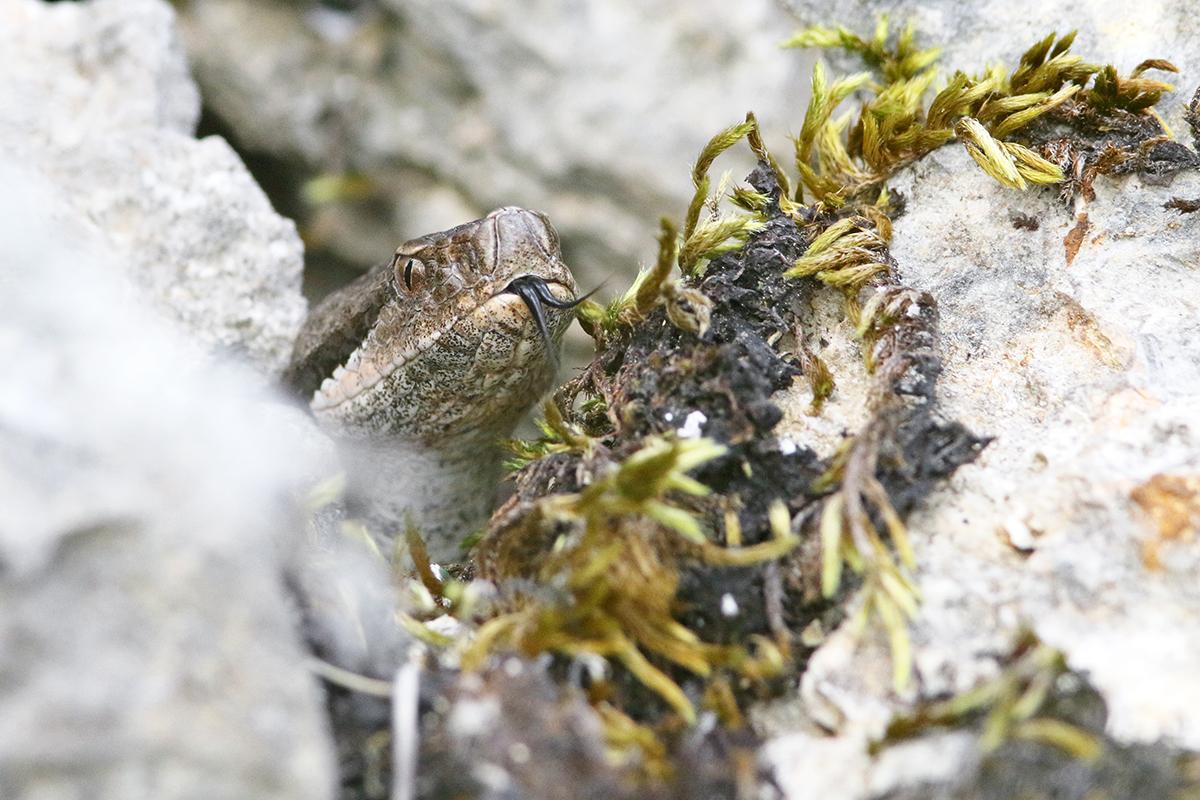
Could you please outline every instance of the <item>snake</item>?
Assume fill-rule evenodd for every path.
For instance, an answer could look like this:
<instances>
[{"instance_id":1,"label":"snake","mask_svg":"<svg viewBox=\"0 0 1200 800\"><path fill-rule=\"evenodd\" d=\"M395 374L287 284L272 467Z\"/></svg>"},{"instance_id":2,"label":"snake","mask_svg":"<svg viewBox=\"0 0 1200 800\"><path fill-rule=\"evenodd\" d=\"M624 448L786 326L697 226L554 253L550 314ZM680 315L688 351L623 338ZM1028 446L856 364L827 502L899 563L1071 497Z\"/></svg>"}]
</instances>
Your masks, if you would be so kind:
<instances>
[{"instance_id":1,"label":"snake","mask_svg":"<svg viewBox=\"0 0 1200 800\"><path fill-rule=\"evenodd\" d=\"M463 539L484 526L493 509L502 466L501 440L511 436L519 420L552 386L557 370L561 341L578 305L576 284L562 257L559 237L544 213L506 206L472 222L404 242L391 258L327 297L309 313L298 334L281 383L307 406L319 426L336 441L347 478L346 513L363 521L378 545L389 546L408 523L416 526L432 560L446 564L464 559Z\"/></svg>"}]
</instances>

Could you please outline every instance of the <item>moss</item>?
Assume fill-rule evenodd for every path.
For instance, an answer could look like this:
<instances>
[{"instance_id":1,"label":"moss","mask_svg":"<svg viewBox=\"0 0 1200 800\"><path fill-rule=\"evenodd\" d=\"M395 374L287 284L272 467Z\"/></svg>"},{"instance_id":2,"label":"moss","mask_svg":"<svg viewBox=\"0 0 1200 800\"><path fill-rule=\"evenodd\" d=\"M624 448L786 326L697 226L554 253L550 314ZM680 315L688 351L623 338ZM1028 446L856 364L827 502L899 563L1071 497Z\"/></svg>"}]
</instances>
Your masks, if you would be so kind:
<instances>
[{"instance_id":1,"label":"moss","mask_svg":"<svg viewBox=\"0 0 1200 800\"><path fill-rule=\"evenodd\" d=\"M1159 175L1200 165L1196 153L1173 141L1152 108L1173 86L1144 76L1149 71L1177 72L1175 66L1161 59L1148 59L1123 78L1114 67L1088 63L1070 52L1075 32L1059 38L1053 33L1024 52L1015 71L997 67L975 76L956 73L926 107L924 99L936 80L936 50L920 51L914 48L911 25L889 49L885 17L868 43L843 29L807 28L783 45L837 47L859 54L874 72L854 75L828 84L820 63L814 68L813 94L800 135L794 140L802 187L829 208L868 204L897 170L957 137L987 175L1010 187L1024 188L1027 182L1061 184L1065 197L1088 193L1095 175L1133 171ZM855 91L870 90L854 123L851 112L833 119L834 109ZM1195 109L1189 106L1189 122L1195 135Z\"/></svg>"}]
</instances>

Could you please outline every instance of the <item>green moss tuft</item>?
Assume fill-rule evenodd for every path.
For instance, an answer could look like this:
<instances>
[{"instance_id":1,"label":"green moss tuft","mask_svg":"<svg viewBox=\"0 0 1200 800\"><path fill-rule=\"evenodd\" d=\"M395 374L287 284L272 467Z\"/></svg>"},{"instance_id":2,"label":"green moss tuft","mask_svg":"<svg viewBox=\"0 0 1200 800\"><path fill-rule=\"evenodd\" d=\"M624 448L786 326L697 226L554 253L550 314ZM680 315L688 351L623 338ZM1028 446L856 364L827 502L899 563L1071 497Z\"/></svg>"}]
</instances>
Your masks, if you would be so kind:
<instances>
[{"instance_id":1,"label":"green moss tuft","mask_svg":"<svg viewBox=\"0 0 1200 800\"><path fill-rule=\"evenodd\" d=\"M1127 77L1119 77L1115 67L1088 63L1069 53L1076 32L1060 38L1052 33L1022 54L1018 68L1010 73L998 66L973 77L957 72L925 108L923 99L935 82L937 50L916 51L910 26L892 49L888 49L886 17L869 43L843 29L807 28L786 41L783 46L839 47L860 55L880 80L871 83L869 74L854 74L828 85L821 64L814 66L813 93L800 135L795 139L796 161L803 188L830 210L870 203L891 174L957 136L985 173L1009 187L1024 189L1027 183L1063 183L1067 175L1059 149L1042 140L1033 149L1009 138L1020 137L1035 120L1053 116L1059 121L1087 116L1148 113L1171 85L1142 77L1147 70L1177 71L1171 63L1153 58L1142 63ZM866 87L870 90L853 125L850 111L835 119L832 112L849 95Z\"/></svg>"}]
</instances>

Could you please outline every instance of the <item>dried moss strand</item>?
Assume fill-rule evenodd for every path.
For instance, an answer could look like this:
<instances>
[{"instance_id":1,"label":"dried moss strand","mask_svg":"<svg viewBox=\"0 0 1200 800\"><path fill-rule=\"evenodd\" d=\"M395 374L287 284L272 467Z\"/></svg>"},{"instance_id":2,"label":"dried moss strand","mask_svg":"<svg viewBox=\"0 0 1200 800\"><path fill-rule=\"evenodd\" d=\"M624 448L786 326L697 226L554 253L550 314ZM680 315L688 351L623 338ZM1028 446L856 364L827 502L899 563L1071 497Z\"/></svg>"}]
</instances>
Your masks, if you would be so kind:
<instances>
[{"instance_id":1,"label":"dried moss strand","mask_svg":"<svg viewBox=\"0 0 1200 800\"><path fill-rule=\"evenodd\" d=\"M639 284L635 293L634 306L638 314L644 317L659 302L662 293L661 289L675 265L678 235L673 222L667 216L660 219L659 251L655 266Z\"/></svg>"},{"instance_id":2,"label":"dried moss strand","mask_svg":"<svg viewBox=\"0 0 1200 800\"><path fill-rule=\"evenodd\" d=\"M1076 759L1087 762L1095 762L1103 753L1103 743L1095 736L1071 724L1051 718L1040 718L1023 722L1013 726L1009 733L1010 738L1047 744L1056 747Z\"/></svg>"},{"instance_id":3,"label":"dried moss strand","mask_svg":"<svg viewBox=\"0 0 1200 800\"><path fill-rule=\"evenodd\" d=\"M835 494L827 499L822 514L820 528L822 544L822 592L825 597L833 597L837 592L840 585L842 562L843 500L841 494Z\"/></svg>"},{"instance_id":4,"label":"dried moss strand","mask_svg":"<svg viewBox=\"0 0 1200 800\"><path fill-rule=\"evenodd\" d=\"M1024 179L1033 183L1044 184L1060 183L1064 180L1065 175L1059 166L1047 160L1031 150L1019 144L1004 142L1003 147L1006 152L1014 158L1014 165L1018 172Z\"/></svg>"},{"instance_id":5,"label":"dried moss strand","mask_svg":"<svg viewBox=\"0 0 1200 800\"><path fill-rule=\"evenodd\" d=\"M727 128L716 135L710 140L702 151L694 166L692 176L695 192L687 213L683 235L685 240L691 237L699 220L700 214L708 199L710 181L707 173L716 158L743 138L754 128L754 122L742 122Z\"/></svg>"},{"instance_id":6,"label":"dried moss strand","mask_svg":"<svg viewBox=\"0 0 1200 800\"><path fill-rule=\"evenodd\" d=\"M906 686L911 675L913 659L911 641L906 620L902 612L889 595L881 591L876 591L871 598L874 609L881 619L888 634L892 656L894 687L898 692Z\"/></svg>"},{"instance_id":7,"label":"dried moss strand","mask_svg":"<svg viewBox=\"0 0 1200 800\"><path fill-rule=\"evenodd\" d=\"M961 120L956 124L956 133L971 156L985 172L1006 186L1021 189L1025 189L1025 182L1013 163L1013 159L1001 146L1000 142L993 138L979 121L969 117Z\"/></svg>"},{"instance_id":8,"label":"dried moss strand","mask_svg":"<svg viewBox=\"0 0 1200 800\"><path fill-rule=\"evenodd\" d=\"M430 560L428 556L426 546L416 527L411 521L407 521L405 527L406 537L412 559L418 576L425 588L435 597L441 597L444 592L444 586L442 582L433 572Z\"/></svg>"},{"instance_id":9,"label":"dried moss strand","mask_svg":"<svg viewBox=\"0 0 1200 800\"><path fill-rule=\"evenodd\" d=\"M660 695L689 725L695 722L695 709L680 687L665 674L653 666L630 641L622 639L614 643L613 654L619 658L624 665L640 682Z\"/></svg>"},{"instance_id":10,"label":"dried moss strand","mask_svg":"<svg viewBox=\"0 0 1200 800\"><path fill-rule=\"evenodd\" d=\"M720 547L706 541L701 543L700 558L707 564L723 566L748 566L774 560L785 556L801 543L800 537L787 537L749 546L735 547Z\"/></svg>"},{"instance_id":11,"label":"dried moss strand","mask_svg":"<svg viewBox=\"0 0 1200 800\"><path fill-rule=\"evenodd\" d=\"M1004 139L1024 127L1043 114L1060 105L1075 95L1082 88L1076 84L1067 84L1057 91L1039 103L1010 114L992 128L992 136L997 139Z\"/></svg>"},{"instance_id":12,"label":"dried moss strand","mask_svg":"<svg viewBox=\"0 0 1200 800\"><path fill-rule=\"evenodd\" d=\"M681 270L685 275L690 275L703 257L713 254L715 250L725 244L731 239L736 239L740 245L750 234L763 228L763 223L746 216L728 216L718 219L700 223L686 239L679 253L679 262Z\"/></svg>"}]
</instances>

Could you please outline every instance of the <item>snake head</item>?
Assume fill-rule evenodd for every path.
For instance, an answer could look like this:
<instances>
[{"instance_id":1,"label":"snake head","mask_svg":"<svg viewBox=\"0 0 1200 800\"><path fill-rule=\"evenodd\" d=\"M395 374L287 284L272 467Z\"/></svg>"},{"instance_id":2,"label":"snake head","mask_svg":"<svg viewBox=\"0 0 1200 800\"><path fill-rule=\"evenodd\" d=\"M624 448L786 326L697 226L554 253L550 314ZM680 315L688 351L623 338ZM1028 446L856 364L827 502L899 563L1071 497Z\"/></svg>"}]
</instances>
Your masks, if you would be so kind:
<instances>
[{"instance_id":1,"label":"snake head","mask_svg":"<svg viewBox=\"0 0 1200 800\"><path fill-rule=\"evenodd\" d=\"M329 298L313 311L300 334L285 381L310 399L311 410L324 427L346 438L400 437L421 440L436 448L458 439L482 444L510 434L517 421L553 382L560 339L571 321L576 289L571 273L562 260L558 237L545 214L507 206L480 220L406 242L397 249L393 259Z\"/></svg>"}]
</instances>

